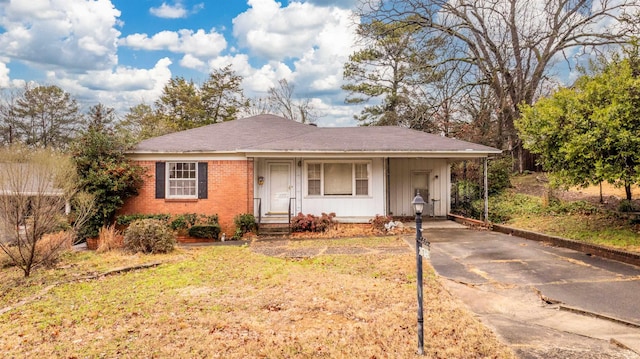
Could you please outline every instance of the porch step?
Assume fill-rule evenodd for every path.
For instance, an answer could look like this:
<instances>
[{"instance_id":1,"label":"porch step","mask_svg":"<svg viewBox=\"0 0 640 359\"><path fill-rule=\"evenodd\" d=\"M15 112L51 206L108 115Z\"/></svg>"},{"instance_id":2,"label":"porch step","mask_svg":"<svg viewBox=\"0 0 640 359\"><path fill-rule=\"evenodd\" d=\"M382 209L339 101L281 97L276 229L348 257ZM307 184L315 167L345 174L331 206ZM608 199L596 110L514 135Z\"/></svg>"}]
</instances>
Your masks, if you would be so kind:
<instances>
[{"instance_id":1,"label":"porch step","mask_svg":"<svg viewBox=\"0 0 640 359\"><path fill-rule=\"evenodd\" d=\"M284 236L289 235L289 228L288 224L264 224L264 223L260 225L258 233L259 235L270 236Z\"/></svg>"}]
</instances>

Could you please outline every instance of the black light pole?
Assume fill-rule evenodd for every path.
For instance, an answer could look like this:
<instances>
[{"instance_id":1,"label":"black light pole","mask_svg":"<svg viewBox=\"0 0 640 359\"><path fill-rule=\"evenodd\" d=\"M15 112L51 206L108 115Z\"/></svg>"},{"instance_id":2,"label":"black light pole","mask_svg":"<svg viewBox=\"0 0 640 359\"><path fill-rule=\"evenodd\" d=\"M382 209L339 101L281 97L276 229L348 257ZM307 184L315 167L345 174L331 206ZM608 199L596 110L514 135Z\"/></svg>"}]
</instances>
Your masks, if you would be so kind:
<instances>
[{"instance_id":1,"label":"black light pole","mask_svg":"<svg viewBox=\"0 0 640 359\"><path fill-rule=\"evenodd\" d=\"M416 224L416 254L417 276L417 298L418 302L417 317L418 345L417 355L424 355L423 323L424 322L423 315L423 276L421 251L422 241L422 213L424 208L425 202L418 191L412 202L416 216L415 218Z\"/></svg>"}]
</instances>

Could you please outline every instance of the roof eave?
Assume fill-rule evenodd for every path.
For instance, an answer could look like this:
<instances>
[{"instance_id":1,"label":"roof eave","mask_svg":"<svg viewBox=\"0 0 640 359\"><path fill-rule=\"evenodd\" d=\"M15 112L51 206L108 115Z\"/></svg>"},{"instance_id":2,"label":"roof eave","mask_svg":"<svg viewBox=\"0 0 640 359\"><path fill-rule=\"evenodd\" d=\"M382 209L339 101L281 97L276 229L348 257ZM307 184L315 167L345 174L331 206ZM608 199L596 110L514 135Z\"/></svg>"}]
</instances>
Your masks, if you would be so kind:
<instances>
[{"instance_id":1,"label":"roof eave","mask_svg":"<svg viewBox=\"0 0 640 359\"><path fill-rule=\"evenodd\" d=\"M147 150L143 151L128 151L127 154L131 157L179 156L196 156L211 155L222 156L267 157L289 157L293 156L302 157L325 157L330 156L343 157L347 156L368 157L383 157L400 158L413 157L436 158L481 158L502 153L500 150L475 150L471 149L463 150L435 151L374 151L334 150L318 150L314 151L306 150L269 150L239 149L232 151L151 151Z\"/></svg>"},{"instance_id":2,"label":"roof eave","mask_svg":"<svg viewBox=\"0 0 640 359\"><path fill-rule=\"evenodd\" d=\"M239 152L245 153L247 157L281 157L294 155L301 157L305 156L310 157L343 156L376 157L393 157L397 158L414 157L449 158L481 158L496 154L503 153L499 150L488 150L484 151L476 150L452 151L360 151L344 150L340 151L334 150L330 151L322 150L315 151L303 150L283 150L279 151L269 150L243 150Z\"/></svg>"}]
</instances>

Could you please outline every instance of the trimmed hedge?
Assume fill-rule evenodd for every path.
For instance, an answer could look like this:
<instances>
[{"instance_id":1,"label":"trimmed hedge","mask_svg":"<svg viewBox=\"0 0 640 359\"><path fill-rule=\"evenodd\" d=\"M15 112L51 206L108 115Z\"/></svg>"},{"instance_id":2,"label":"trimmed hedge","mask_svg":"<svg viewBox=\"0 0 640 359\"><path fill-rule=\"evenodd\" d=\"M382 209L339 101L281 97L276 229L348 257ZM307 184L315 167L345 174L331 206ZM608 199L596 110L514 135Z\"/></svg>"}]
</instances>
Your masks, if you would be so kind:
<instances>
[{"instance_id":1,"label":"trimmed hedge","mask_svg":"<svg viewBox=\"0 0 640 359\"><path fill-rule=\"evenodd\" d=\"M172 215L166 214L130 214L128 215L124 215L118 216L116 220L116 224L124 226L128 226L133 222L137 220L146 219L154 219L161 220L167 224Z\"/></svg>"},{"instance_id":2,"label":"trimmed hedge","mask_svg":"<svg viewBox=\"0 0 640 359\"><path fill-rule=\"evenodd\" d=\"M216 224L210 225L195 225L190 228L188 232L189 236L196 238L201 238L218 240L219 234L221 230L220 226Z\"/></svg>"}]
</instances>

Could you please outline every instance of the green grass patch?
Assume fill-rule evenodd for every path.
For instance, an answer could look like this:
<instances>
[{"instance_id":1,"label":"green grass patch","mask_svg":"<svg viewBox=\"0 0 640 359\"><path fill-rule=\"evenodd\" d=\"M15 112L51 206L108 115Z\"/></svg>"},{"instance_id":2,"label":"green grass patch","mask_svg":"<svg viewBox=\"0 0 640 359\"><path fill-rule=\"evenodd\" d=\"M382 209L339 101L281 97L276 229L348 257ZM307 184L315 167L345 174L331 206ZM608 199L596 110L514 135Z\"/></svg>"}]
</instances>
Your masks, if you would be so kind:
<instances>
[{"instance_id":1,"label":"green grass patch","mask_svg":"<svg viewBox=\"0 0 640 359\"><path fill-rule=\"evenodd\" d=\"M553 200L546 204L540 197L508 191L499 195L490 197L489 202L489 218L491 222L537 232L629 251L640 252L640 225L620 217L614 212L600 208L595 204L584 200L570 201ZM474 212L482 213L483 201L475 201L473 204Z\"/></svg>"}]
</instances>

